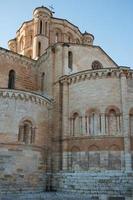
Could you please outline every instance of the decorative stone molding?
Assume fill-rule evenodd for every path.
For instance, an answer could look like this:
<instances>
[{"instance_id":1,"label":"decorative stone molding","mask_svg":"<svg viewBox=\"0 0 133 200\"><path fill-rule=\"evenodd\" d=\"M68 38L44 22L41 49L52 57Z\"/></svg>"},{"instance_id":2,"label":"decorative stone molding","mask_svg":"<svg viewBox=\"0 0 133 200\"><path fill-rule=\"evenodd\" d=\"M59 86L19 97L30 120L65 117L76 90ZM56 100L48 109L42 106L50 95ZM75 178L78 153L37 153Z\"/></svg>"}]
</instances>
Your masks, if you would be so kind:
<instances>
[{"instance_id":1,"label":"decorative stone molding","mask_svg":"<svg viewBox=\"0 0 133 200\"><path fill-rule=\"evenodd\" d=\"M44 151L45 150L46 152L47 148L46 146L41 146L33 144L28 144L26 145L22 142L18 142L18 141L15 143L8 142L8 143L3 142L5 143L0 142L0 148L4 148L6 146L8 149L8 151L19 151L28 150L32 148L33 151L42 151L43 150Z\"/></svg>"},{"instance_id":2,"label":"decorative stone molding","mask_svg":"<svg viewBox=\"0 0 133 200\"><path fill-rule=\"evenodd\" d=\"M43 96L33 93L19 90L14 90L4 89L0 89L0 98L6 98L18 100L18 99L24 101L31 101L33 103L43 105L51 105L52 103L52 99L51 99L47 97Z\"/></svg>"},{"instance_id":3,"label":"decorative stone molding","mask_svg":"<svg viewBox=\"0 0 133 200\"><path fill-rule=\"evenodd\" d=\"M69 75L68 76L66 75L60 78L60 83L68 82L66 83L71 84L72 84L82 81L94 79L111 78L119 78L123 76L126 76L127 79L132 79L133 77L133 70L130 69L128 70L123 69L119 68L108 68L108 69L92 70L87 70L80 72Z\"/></svg>"}]
</instances>

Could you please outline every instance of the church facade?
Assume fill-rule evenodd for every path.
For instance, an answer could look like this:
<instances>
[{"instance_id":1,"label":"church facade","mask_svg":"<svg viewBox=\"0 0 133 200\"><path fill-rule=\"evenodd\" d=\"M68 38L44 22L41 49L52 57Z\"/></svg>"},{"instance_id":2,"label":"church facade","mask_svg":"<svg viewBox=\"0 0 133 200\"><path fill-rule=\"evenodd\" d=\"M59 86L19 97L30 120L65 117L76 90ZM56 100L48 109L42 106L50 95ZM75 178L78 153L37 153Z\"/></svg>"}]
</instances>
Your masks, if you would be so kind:
<instances>
[{"instance_id":1,"label":"church facade","mask_svg":"<svg viewBox=\"0 0 133 200\"><path fill-rule=\"evenodd\" d=\"M83 33L74 25L65 19L55 18L50 10L45 7L37 7L33 13L33 19L24 23L16 33L16 37L8 42L10 51L0 47L0 138L0 190L1 194L14 193L51 191L49 190L87 193L89 197L101 200L132 200L133 196L133 70L128 67L118 66L107 54L102 48L93 44L94 36L88 32Z\"/></svg>"}]
</instances>

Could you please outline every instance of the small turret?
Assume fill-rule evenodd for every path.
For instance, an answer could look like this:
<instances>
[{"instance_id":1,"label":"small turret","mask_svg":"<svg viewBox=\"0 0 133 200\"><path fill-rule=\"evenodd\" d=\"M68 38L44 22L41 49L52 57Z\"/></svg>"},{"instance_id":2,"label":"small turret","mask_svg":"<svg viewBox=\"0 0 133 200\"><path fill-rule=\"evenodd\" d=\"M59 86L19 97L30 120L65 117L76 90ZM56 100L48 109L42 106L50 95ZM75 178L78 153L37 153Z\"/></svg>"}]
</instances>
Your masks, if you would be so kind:
<instances>
[{"instance_id":1,"label":"small turret","mask_svg":"<svg viewBox=\"0 0 133 200\"><path fill-rule=\"evenodd\" d=\"M17 52L17 46L16 39L13 39L8 41L8 46L11 51L16 52Z\"/></svg>"},{"instance_id":2,"label":"small turret","mask_svg":"<svg viewBox=\"0 0 133 200\"><path fill-rule=\"evenodd\" d=\"M92 34L88 33L85 31L85 33L83 35L83 44L88 45L93 45L94 37Z\"/></svg>"},{"instance_id":3,"label":"small turret","mask_svg":"<svg viewBox=\"0 0 133 200\"><path fill-rule=\"evenodd\" d=\"M41 7L37 7L33 12L33 18L39 18L48 17L52 17L52 11L51 11L47 8L43 6Z\"/></svg>"}]
</instances>

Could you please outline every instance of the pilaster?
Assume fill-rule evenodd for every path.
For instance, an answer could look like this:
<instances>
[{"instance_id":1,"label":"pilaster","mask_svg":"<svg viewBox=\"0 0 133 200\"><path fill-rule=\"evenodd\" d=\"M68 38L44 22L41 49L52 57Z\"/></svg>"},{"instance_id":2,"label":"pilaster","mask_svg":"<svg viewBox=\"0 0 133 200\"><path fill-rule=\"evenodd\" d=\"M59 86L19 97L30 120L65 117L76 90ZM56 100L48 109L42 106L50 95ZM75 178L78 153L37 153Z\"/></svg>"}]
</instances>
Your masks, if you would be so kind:
<instances>
[{"instance_id":1,"label":"pilaster","mask_svg":"<svg viewBox=\"0 0 133 200\"><path fill-rule=\"evenodd\" d=\"M67 81L65 81L63 82L62 95L62 139L64 139L66 137L70 135L69 130L70 130L69 115L69 93L68 95L69 91L69 86ZM62 162L63 160L62 165L62 169L65 170L67 169L68 157L67 152L64 152L64 148L67 149L67 145L64 140L62 140L62 158L63 158Z\"/></svg>"},{"instance_id":2,"label":"pilaster","mask_svg":"<svg viewBox=\"0 0 133 200\"><path fill-rule=\"evenodd\" d=\"M123 125L122 130L124 138L124 145L125 161L125 170L130 171L131 169L131 158L130 147L130 143L129 126L129 118L128 107L127 96L128 98L127 89L127 79L125 74L123 74L125 73L121 74L121 97L122 105L123 121Z\"/></svg>"},{"instance_id":3,"label":"pilaster","mask_svg":"<svg viewBox=\"0 0 133 200\"><path fill-rule=\"evenodd\" d=\"M62 103L63 101L62 106L62 120L63 118L62 126L62 130L63 130L62 134L64 134L61 136L65 137L63 136L68 136L69 134L69 97L68 99L69 86L67 81L64 81L63 84L63 92Z\"/></svg>"},{"instance_id":4,"label":"pilaster","mask_svg":"<svg viewBox=\"0 0 133 200\"><path fill-rule=\"evenodd\" d=\"M103 112L101 115L101 134L104 135L105 135L105 114Z\"/></svg>"}]
</instances>

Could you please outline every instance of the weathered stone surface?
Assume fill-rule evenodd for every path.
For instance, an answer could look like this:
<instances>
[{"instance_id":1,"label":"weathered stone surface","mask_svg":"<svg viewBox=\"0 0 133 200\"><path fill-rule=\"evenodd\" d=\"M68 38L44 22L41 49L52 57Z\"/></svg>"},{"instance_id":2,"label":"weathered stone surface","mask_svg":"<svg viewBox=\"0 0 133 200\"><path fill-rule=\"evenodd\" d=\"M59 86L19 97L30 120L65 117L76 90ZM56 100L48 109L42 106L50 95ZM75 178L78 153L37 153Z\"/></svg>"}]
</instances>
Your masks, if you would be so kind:
<instances>
[{"instance_id":1,"label":"weathered stone surface","mask_svg":"<svg viewBox=\"0 0 133 200\"><path fill-rule=\"evenodd\" d=\"M44 7L39 7L34 10L32 20L24 23L18 31L15 39L9 41L9 46L12 51L0 48L0 199L52 199L111 200L132 200L133 196L133 72L130 68L118 66L99 46L93 46L94 36L88 33L82 34L77 27L65 20L54 18L52 12L48 9ZM43 191L52 191L47 194Z\"/></svg>"}]
</instances>

